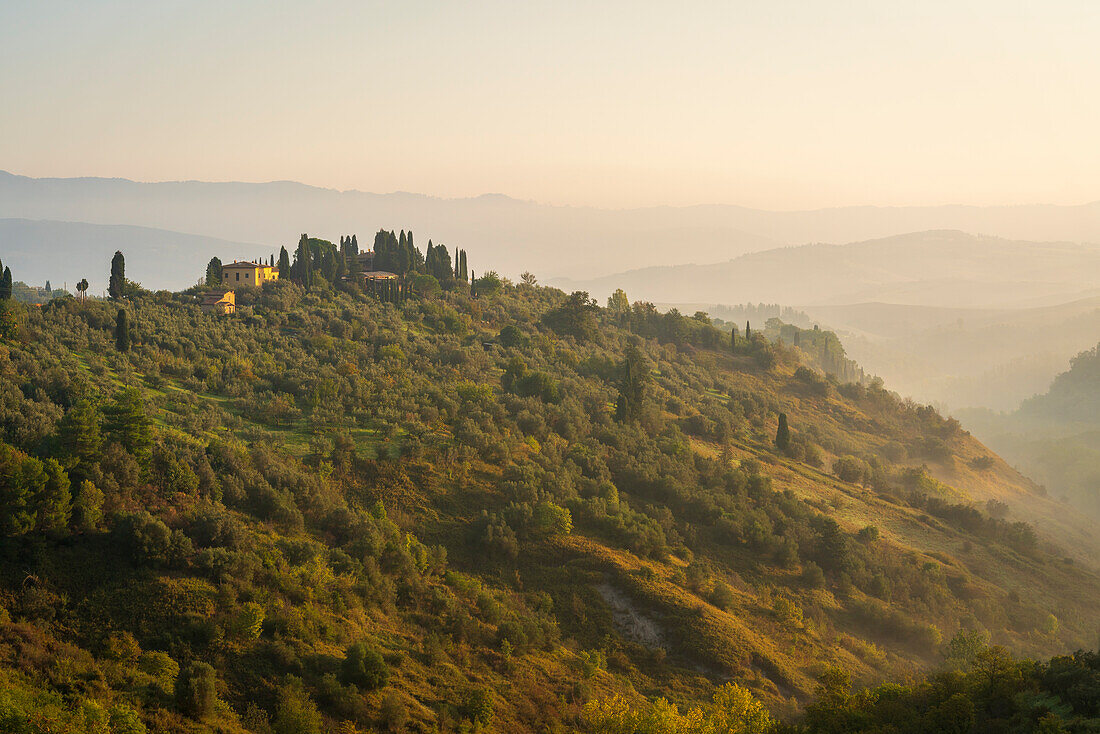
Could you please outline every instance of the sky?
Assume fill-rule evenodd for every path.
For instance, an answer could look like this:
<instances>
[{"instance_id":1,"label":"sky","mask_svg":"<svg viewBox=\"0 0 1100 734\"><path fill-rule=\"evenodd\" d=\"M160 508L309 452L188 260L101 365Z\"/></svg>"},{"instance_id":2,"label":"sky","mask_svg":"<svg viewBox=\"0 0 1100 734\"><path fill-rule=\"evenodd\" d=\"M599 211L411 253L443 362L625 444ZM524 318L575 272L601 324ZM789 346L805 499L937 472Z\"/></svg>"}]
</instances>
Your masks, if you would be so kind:
<instances>
[{"instance_id":1,"label":"sky","mask_svg":"<svg viewBox=\"0 0 1100 734\"><path fill-rule=\"evenodd\" d=\"M752 1L602 2L485 0L480 2L209 0L2 0L0 9L0 169L35 177L102 176L145 180L294 180L325 187L381 192L409 191L447 197L500 193L545 203L615 208L723 203L778 210L855 205L1082 203L1100 199L1100 5L1092 0Z\"/></svg>"}]
</instances>

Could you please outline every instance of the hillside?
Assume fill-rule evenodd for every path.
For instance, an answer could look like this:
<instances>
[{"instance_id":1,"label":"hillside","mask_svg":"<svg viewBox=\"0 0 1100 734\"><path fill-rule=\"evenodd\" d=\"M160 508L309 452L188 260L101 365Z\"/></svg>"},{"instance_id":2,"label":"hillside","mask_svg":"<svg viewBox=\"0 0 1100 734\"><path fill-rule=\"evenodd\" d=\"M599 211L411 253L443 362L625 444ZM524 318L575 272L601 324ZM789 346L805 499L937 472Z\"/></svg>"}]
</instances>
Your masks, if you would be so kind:
<instances>
[{"instance_id":1,"label":"hillside","mask_svg":"<svg viewBox=\"0 0 1100 734\"><path fill-rule=\"evenodd\" d=\"M646 302L599 308L583 294L486 277L472 283L414 272L432 267L412 259L414 293L380 300L348 284L335 289L305 266L259 290L239 288L235 316L203 314L192 292L154 294L130 286L124 303L57 299L37 309L6 302L0 358L0 518L0 715L53 731L82 731L103 720L115 731L151 731L316 732L320 720L343 729L541 731L553 726L596 729L592 712L604 702L662 697L684 704L711 699L717 687L733 681L783 719L797 715L828 668L842 667L861 685L905 678L940 664L960 630L978 630L1019 654L1048 656L1094 643L1100 581L1089 559L1096 546L1066 512L952 421L870 383L840 385L801 365L800 349L741 334L737 344L702 318L660 314ZM117 336L118 311L127 313L128 340ZM791 434L776 445L781 415Z\"/></svg>"},{"instance_id":2,"label":"hillside","mask_svg":"<svg viewBox=\"0 0 1100 734\"><path fill-rule=\"evenodd\" d=\"M1100 513L1100 494L1097 490L1097 478L1100 474L1100 417L1097 412L1100 390L1100 346L1078 353L1070 362L1070 368L1056 376L1047 390L1024 401L1017 410L1011 412L971 411L964 413L965 419L1015 464L1046 485L1051 494L1065 498L1094 517Z\"/></svg>"}]
</instances>

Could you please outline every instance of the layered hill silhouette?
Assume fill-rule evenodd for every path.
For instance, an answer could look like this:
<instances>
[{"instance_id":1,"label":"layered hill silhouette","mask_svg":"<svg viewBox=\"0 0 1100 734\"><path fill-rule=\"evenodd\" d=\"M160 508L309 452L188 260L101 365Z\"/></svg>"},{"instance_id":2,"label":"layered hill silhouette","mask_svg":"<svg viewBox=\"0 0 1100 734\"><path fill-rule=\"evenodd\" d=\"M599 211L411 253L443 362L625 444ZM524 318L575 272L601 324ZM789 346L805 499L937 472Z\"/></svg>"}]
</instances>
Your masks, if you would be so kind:
<instances>
[{"instance_id":1,"label":"layered hill silhouette","mask_svg":"<svg viewBox=\"0 0 1100 734\"><path fill-rule=\"evenodd\" d=\"M90 281L90 294L103 294L108 286L102 265L117 249L126 251L133 268L142 274L144 286L151 289L179 289L193 284L204 276L203 264L216 255L228 262L237 259L254 259L272 254L268 246L130 225L113 225L19 219L0 219L0 248L7 263L15 267L20 279L29 284L39 285L50 279L55 287L62 287L67 281L70 291L76 282L85 277Z\"/></svg>"},{"instance_id":2,"label":"layered hill silhouette","mask_svg":"<svg viewBox=\"0 0 1100 734\"><path fill-rule=\"evenodd\" d=\"M0 218L22 218L142 226L273 246L287 243L287 232L305 231L329 237L350 232L367 233L378 228L409 228L455 247L474 246L502 274L514 276L527 269L543 278L566 277L578 280L654 265L717 262L749 252L810 242L853 242L930 229L955 229L1017 240L1100 242L1100 202L1078 206L936 207L849 207L808 211L773 212L731 206L659 207L619 210L544 205L493 194L467 199L445 199L406 193L381 194L325 189L292 182L250 183L167 182L151 183L99 178L38 179L0 172Z\"/></svg>"},{"instance_id":3,"label":"layered hill silhouette","mask_svg":"<svg viewBox=\"0 0 1100 734\"><path fill-rule=\"evenodd\" d=\"M691 302L738 303L758 301L775 302L796 307L857 304L871 302L942 308L1016 308L1061 303L1097 293L1096 277L1100 272L1100 246L1062 242L1031 242L976 235L954 230L933 230L840 245L814 244L749 253L727 261L700 265L671 265L632 270L594 279L553 281L564 289L581 288L600 295L620 287L633 295L662 302Z\"/></svg>"}]
</instances>

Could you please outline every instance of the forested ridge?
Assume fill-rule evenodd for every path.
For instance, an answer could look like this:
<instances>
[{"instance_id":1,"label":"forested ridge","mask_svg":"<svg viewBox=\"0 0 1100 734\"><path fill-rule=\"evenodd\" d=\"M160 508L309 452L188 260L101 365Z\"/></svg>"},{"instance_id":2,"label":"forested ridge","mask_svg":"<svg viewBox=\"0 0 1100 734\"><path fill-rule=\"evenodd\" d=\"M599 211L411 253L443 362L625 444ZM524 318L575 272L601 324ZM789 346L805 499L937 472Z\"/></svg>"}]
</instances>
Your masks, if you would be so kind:
<instances>
[{"instance_id":1,"label":"forested ridge","mask_svg":"<svg viewBox=\"0 0 1100 734\"><path fill-rule=\"evenodd\" d=\"M18 732L249 732L281 734L371 731L762 731L774 729L914 731L918 719L970 726L1061 726L1096 713L1087 702L1095 661L1088 653L1043 665L1014 661L1008 654L1046 657L1095 644L1100 586L1094 571L1013 514L1012 500L1035 489L951 420L890 393L879 381L845 382L818 369L843 358L826 334L773 323L771 334L719 330L704 314L665 313L619 292L603 307L588 296L472 272L439 245L423 258L410 236L379 233L382 254L403 278L401 295L363 292L341 246L303 236L287 278L236 291L237 314L204 314L195 294L145 291L114 262L111 301L57 298L38 308L0 299L0 730ZM939 669L929 681L853 694L851 688L908 680ZM981 485L998 498L986 503L962 488Z\"/></svg>"}]
</instances>

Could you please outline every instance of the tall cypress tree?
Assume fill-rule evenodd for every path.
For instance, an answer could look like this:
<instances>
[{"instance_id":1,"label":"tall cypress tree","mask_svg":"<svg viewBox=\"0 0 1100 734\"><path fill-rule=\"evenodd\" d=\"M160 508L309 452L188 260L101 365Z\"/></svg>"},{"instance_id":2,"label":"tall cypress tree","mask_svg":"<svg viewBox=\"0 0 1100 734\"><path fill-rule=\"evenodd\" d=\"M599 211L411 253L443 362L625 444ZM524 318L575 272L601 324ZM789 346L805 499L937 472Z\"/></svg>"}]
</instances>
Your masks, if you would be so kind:
<instances>
[{"instance_id":1,"label":"tall cypress tree","mask_svg":"<svg viewBox=\"0 0 1100 734\"><path fill-rule=\"evenodd\" d=\"M281 247L280 250L278 262L278 267L280 275L280 278L291 278L291 270L290 266L289 255L285 247Z\"/></svg>"},{"instance_id":2,"label":"tall cypress tree","mask_svg":"<svg viewBox=\"0 0 1100 734\"><path fill-rule=\"evenodd\" d=\"M222 265L221 259L215 256L209 261L206 273L206 286L212 286L221 285L223 280Z\"/></svg>"},{"instance_id":3,"label":"tall cypress tree","mask_svg":"<svg viewBox=\"0 0 1100 734\"><path fill-rule=\"evenodd\" d=\"M13 288L13 282L10 267L4 267L2 275L0 275L0 300L9 300L12 298Z\"/></svg>"},{"instance_id":4,"label":"tall cypress tree","mask_svg":"<svg viewBox=\"0 0 1100 734\"><path fill-rule=\"evenodd\" d=\"M114 300L118 300L122 298L124 294L125 282L125 261L123 253L117 250L112 259L108 291L109 297Z\"/></svg>"},{"instance_id":5,"label":"tall cypress tree","mask_svg":"<svg viewBox=\"0 0 1100 734\"><path fill-rule=\"evenodd\" d=\"M621 368L621 375L619 389L619 395L616 405L616 418L622 422L635 420L640 416L645 396L645 390L649 377L644 358L635 345L631 344L626 349L624 362Z\"/></svg>"},{"instance_id":6,"label":"tall cypress tree","mask_svg":"<svg viewBox=\"0 0 1100 734\"><path fill-rule=\"evenodd\" d=\"M124 353L130 350L131 343L128 317L125 309L119 309L116 319L116 347L118 351Z\"/></svg>"},{"instance_id":7,"label":"tall cypress tree","mask_svg":"<svg viewBox=\"0 0 1100 734\"><path fill-rule=\"evenodd\" d=\"M790 445L790 433L786 413L780 413L779 416L777 433L775 440L775 445L782 451L786 451Z\"/></svg>"},{"instance_id":8,"label":"tall cypress tree","mask_svg":"<svg viewBox=\"0 0 1100 734\"><path fill-rule=\"evenodd\" d=\"M751 342L751 327L749 321L746 322L745 336L746 342Z\"/></svg>"},{"instance_id":9,"label":"tall cypress tree","mask_svg":"<svg viewBox=\"0 0 1100 734\"><path fill-rule=\"evenodd\" d=\"M737 343L738 331L736 325L733 324L731 334L731 349L736 351Z\"/></svg>"},{"instance_id":10,"label":"tall cypress tree","mask_svg":"<svg viewBox=\"0 0 1100 734\"><path fill-rule=\"evenodd\" d=\"M299 284L308 289L310 287L312 276L312 253L311 253L307 235L302 233L297 250L293 268L295 279Z\"/></svg>"},{"instance_id":11,"label":"tall cypress tree","mask_svg":"<svg viewBox=\"0 0 1100 734\"><path fill-rule=\"evenodd\" d=\"M464 249L461 252L461 257L460 280L468 282L469 280L467 268L467 255Z\"/></svg>"}]
</instances>

